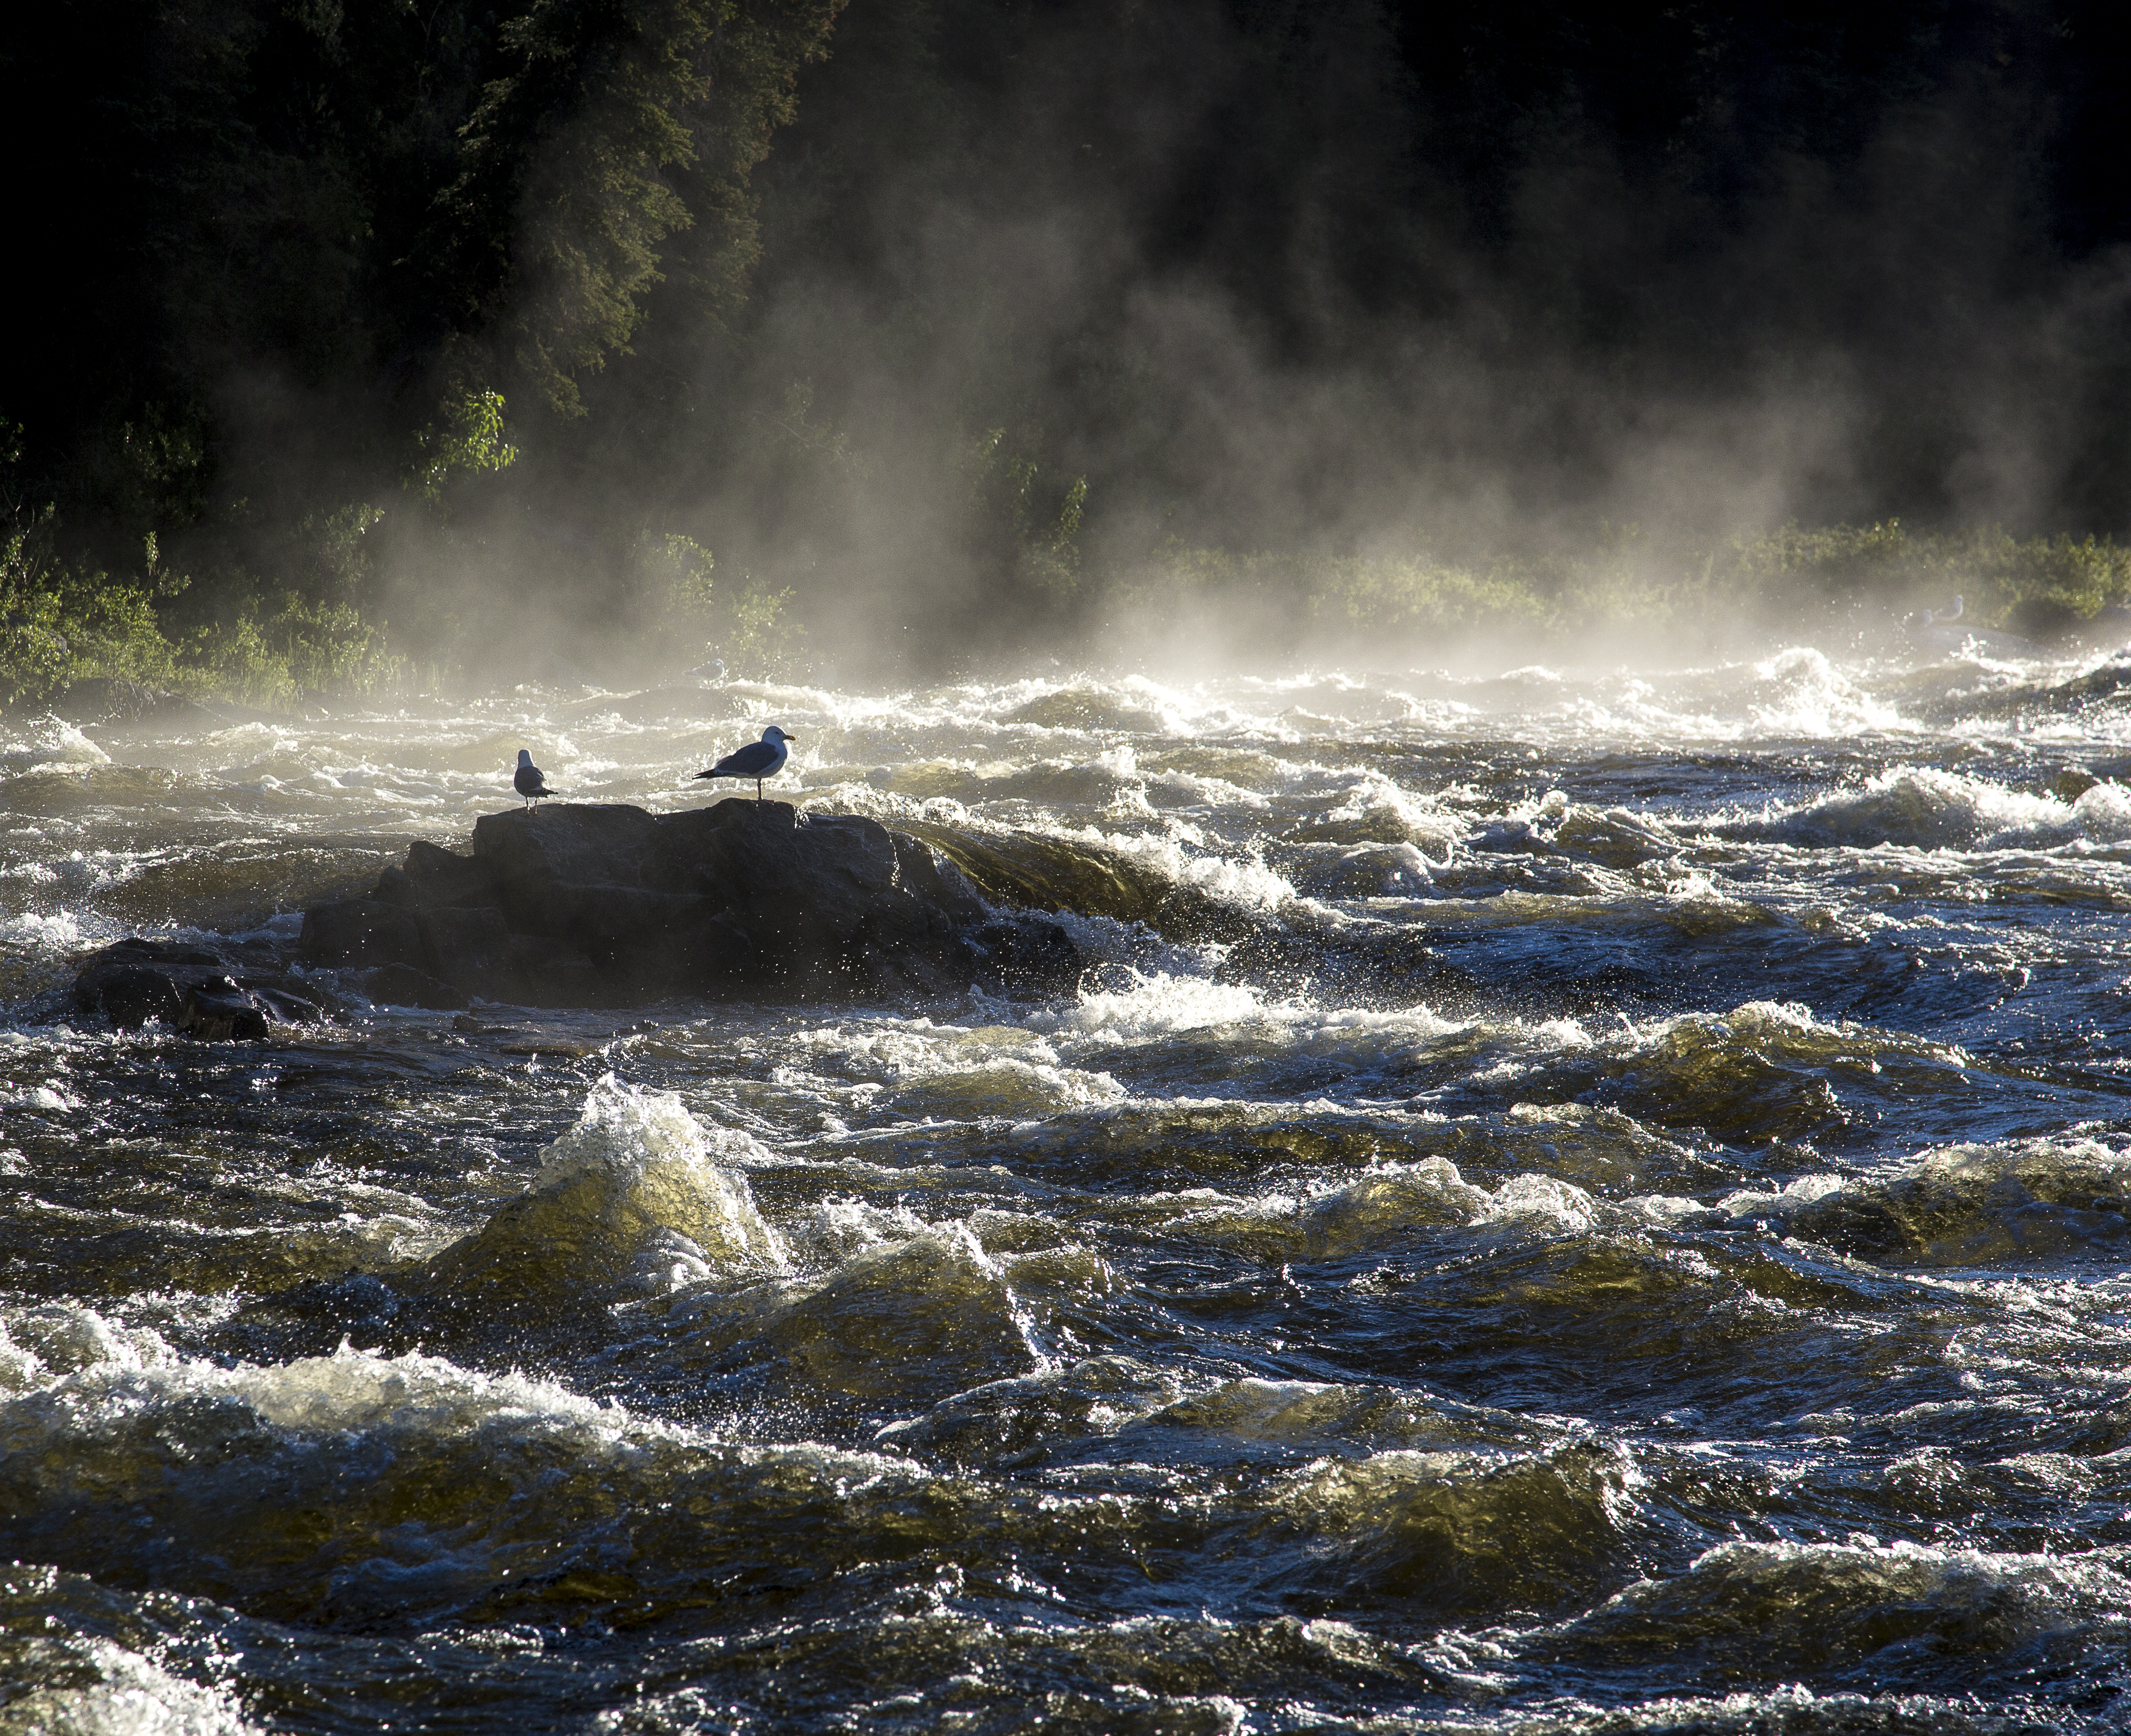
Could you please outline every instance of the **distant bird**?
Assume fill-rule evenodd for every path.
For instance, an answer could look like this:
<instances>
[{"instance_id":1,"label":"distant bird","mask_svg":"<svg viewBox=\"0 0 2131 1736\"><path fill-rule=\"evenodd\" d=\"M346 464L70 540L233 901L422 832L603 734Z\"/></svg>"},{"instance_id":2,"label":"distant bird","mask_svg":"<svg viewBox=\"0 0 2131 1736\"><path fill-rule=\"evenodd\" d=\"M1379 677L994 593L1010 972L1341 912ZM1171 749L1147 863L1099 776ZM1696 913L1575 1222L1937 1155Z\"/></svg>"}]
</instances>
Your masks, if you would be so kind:
<instances>
[{"instance_id":1,"label":"distant bird","mask_svg":"<svg viewBox=\"0 0 2131 1736\"><path fill-rule=\"evenodd\" d=\"M1963 595L1956 595L1951 608L1940 611L1926 609L1912 616L1907 624L1913 629L1919 629L1936 625L1944 625L1961 619L1964 612L1965 602Z\"/></svg>"},{"instance_id":2,"label":"distant bird","mask_svg":"<svg viewBox=\"0 0 2131 1736\"><path fill-rule=\"evenodd\" d=\"M720 760L714 767L696 775L700 780L721 777L752 778L758 783L758 802L762 801L762 781L776 776L783 768L788 758L788 743L796 739L773 725L768 728L759 742L747 745Z\"/></svg>"},{"instance_id":3,"label":"distant bird","mask_svg":"<svg viewBox=\"0 0 2131 1736\"><path fill-rule=\"evenodd\" d=\"M687 671L690 677L707 682L722 681L727 673L724 660L714 657L706 662Z\"/></svg>"},{"instance_id":4,"label":"distant bird","mask_svg":"<svg viewBox=\"0 0 2131 1736\"><path fill-rule=\"evenodd\" d=\"M539 799L555 797L558 794L546 787L543 772L532 763L529 751L521 748L518 753L517 765L514 776L514 788L526 801L526 806L536 811Z\"/></svg>"}]
</instances>

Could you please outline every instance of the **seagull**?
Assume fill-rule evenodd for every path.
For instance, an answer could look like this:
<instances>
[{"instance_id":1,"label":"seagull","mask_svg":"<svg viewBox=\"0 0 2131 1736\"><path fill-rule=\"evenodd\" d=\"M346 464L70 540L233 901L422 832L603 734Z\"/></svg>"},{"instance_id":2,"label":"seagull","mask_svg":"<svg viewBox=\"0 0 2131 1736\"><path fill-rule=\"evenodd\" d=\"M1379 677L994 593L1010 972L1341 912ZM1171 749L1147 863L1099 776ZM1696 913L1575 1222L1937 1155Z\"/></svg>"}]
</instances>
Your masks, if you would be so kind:
<instances>
[{"instance_id":1,"label":"seagull","mask_svg":"<svg viewBox=\"0 0 2131 1736\"><path fill-rule=\"evenodd\" d=\"M714 767L696 775L700 780L721 777L752 778L758 783L758 803L762 801L762 781L774 777L783 769L788 757L787 744L794 739L773 724L767 729L759 742L746 745L720 760Z\"/></svg>"},{"instance_id":2,"label":"seagull","mask_svg":"<svg viewBox=\"0 0 2131 1736\"><path fill-rule=\"evenodd\" d=\"M1943 625L1961 619L1964 612L1965 602L1963 595L1956 594L1950 609L1942 610L1923 610L1912 618L1908 624L1914 629L1927 628L1935 624Z\"/></svg>"},{"instance_id":3,"label":"seagull","mask_svg":"<svg viewBox=\"0 0 2131 1736\"><path fill-rule=\"evenodd\" d=\"M554 797L558 794L547 788L543 772L532 763L529 751L521 748L518 753L517 765L514 776L514 786L517 792L526 800L526 805L537 811L537 801L543 797Z\"/></svg>"}]
</instances>

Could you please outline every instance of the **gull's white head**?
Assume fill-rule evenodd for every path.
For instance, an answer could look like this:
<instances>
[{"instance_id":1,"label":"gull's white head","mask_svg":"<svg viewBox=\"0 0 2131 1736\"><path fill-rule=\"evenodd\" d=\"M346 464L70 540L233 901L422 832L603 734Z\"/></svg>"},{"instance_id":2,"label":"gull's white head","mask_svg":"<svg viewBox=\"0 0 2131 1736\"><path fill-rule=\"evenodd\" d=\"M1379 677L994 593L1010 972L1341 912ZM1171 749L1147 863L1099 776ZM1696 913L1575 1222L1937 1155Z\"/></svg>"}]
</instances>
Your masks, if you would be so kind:
<instances>
[{"instance_id":1,"label":"gull's white head","mask_svg":"<svg viewBox=\"0 0 2131 1736\"><path fill-rule=\"evenodd\" d=\"M518 751L517 763L521 768L529 767L531 763L529 750L522 748Z\"/></svg>"},{"instance_id":2,"label":"gull's white head","mask_svg":"<svg viewBox=\"0 0 2131 1736\"><path fill-rule=\"evenodd\" d=\"M797 739L784 732L778 726L773 725L765 730L761 739L763 742L772 744Z\"/></svg>"}]
</instances>

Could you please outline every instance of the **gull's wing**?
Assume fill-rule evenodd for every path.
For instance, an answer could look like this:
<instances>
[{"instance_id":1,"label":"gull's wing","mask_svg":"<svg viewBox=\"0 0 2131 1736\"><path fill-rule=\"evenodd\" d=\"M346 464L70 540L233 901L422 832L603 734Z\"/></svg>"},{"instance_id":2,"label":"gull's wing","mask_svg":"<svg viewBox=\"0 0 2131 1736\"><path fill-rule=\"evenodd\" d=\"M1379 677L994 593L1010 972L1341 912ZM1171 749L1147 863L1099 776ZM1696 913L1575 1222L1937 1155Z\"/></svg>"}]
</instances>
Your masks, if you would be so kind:
<instances>
[{"instance_id":1,"label":"gull's wing","mask_svg":"<svg viewBox=\"0 0 2131 1736\"><path fill-rule=\"evenodd\" d=\"M720 759L710 771L698 776L750 777L767 776L783 758L775 744L756 741Z\"/></svg>"}]
</instances>

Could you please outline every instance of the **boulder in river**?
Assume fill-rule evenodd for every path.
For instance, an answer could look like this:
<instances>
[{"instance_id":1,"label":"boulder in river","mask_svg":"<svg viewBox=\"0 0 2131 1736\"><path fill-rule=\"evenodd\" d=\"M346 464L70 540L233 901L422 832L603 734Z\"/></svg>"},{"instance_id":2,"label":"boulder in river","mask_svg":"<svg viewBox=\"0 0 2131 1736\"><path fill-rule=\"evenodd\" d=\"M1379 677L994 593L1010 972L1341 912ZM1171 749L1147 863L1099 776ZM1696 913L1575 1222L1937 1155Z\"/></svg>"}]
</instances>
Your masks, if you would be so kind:
<instances>
[{"instance_id":1,"label":"boulder in river","mask_svg":"<svg viewBox=\"0 0 2131 1736\"><path fill-rule=\"evenodd\" d=\"M309 985L275 972L255 973L242 962L204 948L130 937L93 954L78 976L73 993L79 1011L102 1013L121 1029L137 1029L152 1022L206 1041L265 1039L272 1026L314 1022L323 1017L334 1003Z\"/></svg>"},{"instance_id":2,"label":"boulder in river","mask_svg":"<svg viewBox=\"0 0 2131 1736\"><path fill-rule=\"evenodd\" d=\"M402 867L386 869L369 897L318 906L306 912L299 946L312 965L367 968L404 988L419 978L457 995L556 1006L630 1004L669 995L744 995L799 999L955 992L980 983L1070 984L1081 960L1061 928L1037 920L998 921L960 870L931 844L861 816L802 813L788 803L731 799L706 808L660 815L627 805L557 804L481 816L468 856L417 842Z\"/></svg>"}]
</instances>

